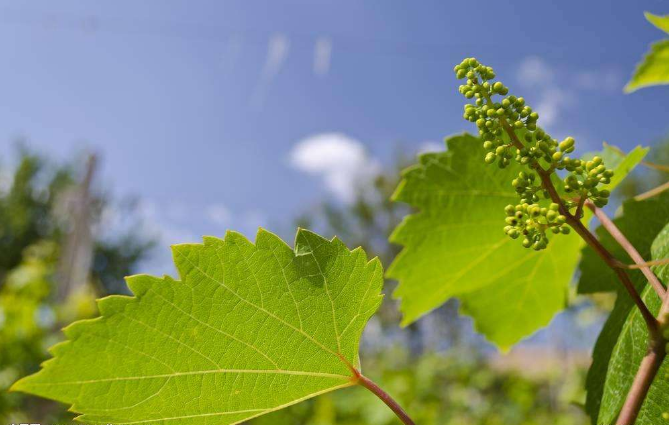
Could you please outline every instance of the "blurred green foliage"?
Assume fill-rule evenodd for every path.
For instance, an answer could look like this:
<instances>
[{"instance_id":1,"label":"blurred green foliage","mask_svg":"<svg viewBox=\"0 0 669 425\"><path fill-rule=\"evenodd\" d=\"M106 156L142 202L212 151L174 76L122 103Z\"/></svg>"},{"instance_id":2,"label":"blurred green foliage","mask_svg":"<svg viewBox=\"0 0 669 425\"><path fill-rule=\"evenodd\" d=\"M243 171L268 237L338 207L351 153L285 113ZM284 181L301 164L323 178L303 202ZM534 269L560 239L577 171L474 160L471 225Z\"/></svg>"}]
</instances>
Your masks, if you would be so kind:
<instances>
[{"instance_id":1,"label":"blurred green foliage","mask_svg":"<svg viewBox=\"0 0 669 425\"><path fill-rule=\"evenodd\" d=\"M15 168L11 171L5 167L0 168L2 179L0 190L0 423L46 423L73 418L61 405L19 393L8 393L8 388L20 377L35 372L41 362L48 358L47 348L61 339L60 327L75 320L94 316L97 310L93 300L99 296L117 292L124 287L123 277L132 274L138 262L142 260L153 244L151 240L130 232L111 238L99 236L93 242L93 263L89 282L72 293L62 302L56 302L56 274L59 256L68 230L66 221L58 213L59 204L70 188L79 180L78 171L74 164L57 165L20 147ZM99 224L104 208L111 203L110 196L96 192L90 205L93 226ZM132 210L125 210L125 214L133 214Z\"/></svg>"},{"instance_id":2,"label":"blurred green foliage","mask_svg":"<svg viewBox=\"0 0 669 425\"><path fill-rule=\"evenodd\" d=\"M406 350L398 348L363 357L363 371L395 398L410 414L418 425L576 425L590 423L580 406L573 402L584 400L583 379L586 370L581 368L545 370L541 375L528 376L512 369L495 367L485 358L463 353L459 355L427 352L415 359L410 358ZM310 400L253 420L253 425L390 425L399 423L393 413L372 394L360 387L351 387Z\"/></svg>"}]
</instances>

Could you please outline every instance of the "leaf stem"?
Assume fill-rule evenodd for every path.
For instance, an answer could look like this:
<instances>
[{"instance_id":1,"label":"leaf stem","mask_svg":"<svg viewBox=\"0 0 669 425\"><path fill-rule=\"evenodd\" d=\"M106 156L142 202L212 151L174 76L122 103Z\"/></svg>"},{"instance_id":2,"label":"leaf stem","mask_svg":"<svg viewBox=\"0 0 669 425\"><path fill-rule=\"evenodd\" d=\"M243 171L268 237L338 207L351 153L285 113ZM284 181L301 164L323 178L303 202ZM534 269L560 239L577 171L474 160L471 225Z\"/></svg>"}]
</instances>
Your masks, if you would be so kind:
<instances>
[{"instance_id":1,"label":"leaf stem","mask_svg":"<svg viewBox=\"0 0 669 425\"><path fill-rule=\"evenodd\" d=\"M638 201L650 198L661 193L666 190L669 189L669 181L648 191L638 195L633 198Z\"/></svg>"},{"instance_id":2,"label":"leaf stem","mask_svg":"<svg viewBox=\"0 0 669 425\"><path fill-rule=\"evenodd\" d=\"M405 425L416 425L413 421L397 402L388 394L372 381L356 370L357 380L358 384L368 389L389 407Z\"/></svg>"},{"instance_id":3,"label":"leaf stem","mask_svg":"<svg viewBox=\"0 0 669 425\"><path fill-rule=\"evenodd\" d=\"M617 420L616 425L634 425L651 385L657 374L666 356L665 341L655 341L651 346L642 361Z\"/></svg>"},{"instance_id":4,"label":"leaf stem","mask_svg":"<svg viewBox=\"0 0 669 425\"><path fill-rule=\"evenodd\" d=\"M644 262L640 264L627 264L621 263L620 262L619 267L629 269L640 269L644 267L657 266L669 264L669 258L665 258L663 259L653 260Z\"/></svg>"},{"instance_id":5,"label":"leaf stem","mask_svg":"<svg viewBox=\"0 0 669 425\"><path fill-rule=\"evenodd\" d=\"M642 272L661 299L664 299L666 292L665 288L658 278L653 272L640 254L624 235L610 218L606 215L604 211L598 208L591 201L586 201L586 205L596 216L602 225L623 249L627 252L630 257Z\"/></svg>"}]
</instances>

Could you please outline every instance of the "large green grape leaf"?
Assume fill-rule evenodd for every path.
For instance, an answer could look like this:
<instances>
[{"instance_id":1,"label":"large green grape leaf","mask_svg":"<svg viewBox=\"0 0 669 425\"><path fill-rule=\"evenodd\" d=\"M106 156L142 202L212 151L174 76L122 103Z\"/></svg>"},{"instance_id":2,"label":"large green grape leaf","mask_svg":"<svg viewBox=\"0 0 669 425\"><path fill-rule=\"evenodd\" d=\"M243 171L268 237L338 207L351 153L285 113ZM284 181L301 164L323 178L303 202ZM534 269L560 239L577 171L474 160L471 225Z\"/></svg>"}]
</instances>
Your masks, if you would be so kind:
<instances>
[{"instance_id":1,"label":"large green grape leaf","mask_svg":"<svg viewBox=\"0 0 669 425\"><path fill-rule=\"evenodd\" d=\"M627 315L611 354L603 390L603 394L597 424L608 425L613 423L618 415L631 386L639 366L648 349L648 330L638 308L631 308ZM653 425L665 422L661 415L669 410L669 360L665 359L650 389L642 406L636 425ZM667 225L656 238L652 246L652 259L661 259L669 257L669 225ZM652 313L656 315L660 311L661 300L650 285L646 285L642 297ZM669 281L669 266L665 265L658 267L654 267L654 271L663 282Z\"/></svg>"},{"instance_id":2,"label":"large green grape leaf","mask_svg":"<svg viewBox=\"0 0 669 425\"><path fill-rule=\"evenodd\" d=\"M174 259L182 281L141 275L126 280L135 297L113 296L99 300L100 318L73 323L64 330L68 340L51 348L54 358L47 361L39 372L16 383L13 389L72 404L72 411L84 414L77 419L86 423L140 424L235 424L329 391L355 384L353 368L359 368L358 345L364 326L380 305L383 274L379 259L368 261L362 249L350 251L336 238L330 241L305 230L298 231L294 250L273 234L260 229L254 245L238 233L228 232L224 240L205 236L204 243L173 246Z\"/></svg>"},{"instance_id":3,"label":"large green grape leaf","mask_svg":"<svg viewBox=\"0 0 669 425\"><path fill-rule=\"evenodd\" d=\"M391 241L405 246L387 272L387 276L400 281L394 296L401 299L404 326L411 323L452 297L460 298L463 313L473 316L476 329L504 350L548 323L566 305L567 289L577 264L582 241L575 233L554 237L546 250L537 253L526 249L503 233L505 205L517 203L518 198L510 183L522 168L514 163L505 169L486 165L483 160L485 153L480 140L466 133L447 139L447 152L420 155L418 164L407 169L394 195L394 200L408 203L420 211L405 218L391 236ZM615 171L623 176L631 169L629 161L623 160ZM642 156L634 155L635 161L640 161Z\"/></svg>"},{"instance_id":4,"label":"large green grape leaf","mask_svg":"<svg viewBox=\"0 0 669 425\"><path fill-rule=\"evenodd\" d=\"M631 92L644 87L661 84L669 84L669 40L662 40L651 45L651 49L637 66L632 78L625 87L625 92ZM647 13L645 15L648 21L664 32L669 33L669 15L660 16Z\"/></svg>"}]
</instances>

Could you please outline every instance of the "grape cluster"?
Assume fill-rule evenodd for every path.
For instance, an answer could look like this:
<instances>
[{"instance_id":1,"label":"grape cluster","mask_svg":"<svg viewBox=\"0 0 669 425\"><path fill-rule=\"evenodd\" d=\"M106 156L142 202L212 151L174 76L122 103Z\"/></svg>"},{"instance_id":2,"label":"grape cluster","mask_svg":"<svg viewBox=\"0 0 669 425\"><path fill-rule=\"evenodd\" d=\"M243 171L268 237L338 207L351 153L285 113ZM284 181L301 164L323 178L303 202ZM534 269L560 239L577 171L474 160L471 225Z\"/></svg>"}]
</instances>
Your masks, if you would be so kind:
<instances>
[{"instance_id":1,"label":"grape cluster","mask_svg":"<svg viewBox=\"0 0 669 425\"><path fill-rule=\"evenodd\" d=\"M511 182L521 201L517 204L507 207L507 225L504 232L514 239L524 235L523 246L539 250L545 248L548 242L545 232L549 229L554 233L568 233L569 229L564 221L566 216L559 214L560 205L553 202L549 208L538 205L543 200L551 200L550 194L536 173L546 176L558 170L562 171L565 194L574 194L571 199L559 199L566 209L576 208L579 215L585 200L589 199L598 207L606 206L610 194L608 190L598 188L600 184L609 184L614 173L605 167L601 157L595 157L590 160L575 159L569 156L575 149L575 140L570 136L559 142L537 125L539 114L526 104L525 98L508 95L509 89L501 82L491 82L496 77L493 69L480 63L474 58L467 58L454 68L457 78L467 80L458 90L466 99L475 99L473 103L464 105L464 118L477 126L486 153L484 159L487 164L496 163L498 167L505 168L514 160L528 168L528 172L522 172Z\"/></svg>"},{"instance_id":2,"label":"grape cluster","mask_svg":"<svg viewBox=\"0 0 669 425\"><path fill-rule=\"evenodd\" d=\"M548 241L546 231L550 229L551 233L556 233L569 234L570 228L566 223L566 216L559 214L559 205L555 203L551 203L548 207L542 207L536 203L531 204L525 203L515 205L508 205L505 207L507 227L505 225L504 232L510 237L515 239L523 235L522 245L527 248L531 248L537 251L546 248Z\"/></svg>"}]
</instances>

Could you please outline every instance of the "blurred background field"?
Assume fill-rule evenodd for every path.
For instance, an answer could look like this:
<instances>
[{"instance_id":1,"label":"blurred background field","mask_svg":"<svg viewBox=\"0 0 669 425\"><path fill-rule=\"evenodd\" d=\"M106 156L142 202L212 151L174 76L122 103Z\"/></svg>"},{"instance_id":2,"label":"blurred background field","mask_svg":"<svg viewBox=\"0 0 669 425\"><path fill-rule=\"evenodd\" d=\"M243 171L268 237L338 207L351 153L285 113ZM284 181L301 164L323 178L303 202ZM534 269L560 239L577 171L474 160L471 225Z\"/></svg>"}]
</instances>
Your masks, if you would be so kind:
<instances>
[{"instance_id":1,"label":"blurred background field","mask_svg":"<svg viewBox=\"0 0 669 425\"><path fill-rule=\"evenodd\" d=\"M444 150L441 137L467 130L451 68L465 56L476 56L494 65L504 82L526 95L555 137L574 135L584 150L598 150L603 140L627 150L639 144L654 146L649 160L667 164L669 123L657 100L668 97L668 86L624 96L621 89L647 44L659 36L643 21L643 9L666 14L657 2L514 2L514 8L486 0L474 11L467 3L424 2L278 1L169 2L0 2L0 52L5 53L0 73L0 337L0 423L60 423L73 419L62 405L6 391L17 378L32 372L48 357L46 348L63 339L59 329L74 320L96 316L95 298L127 291L122 277L136 273L173 274L169 244L199 241L201 235L223 236L227 228L241 231L252 239L259 225L289 240L297 225L311 228L325 236L340 236L350 247L361 246L388 266L398 251L386 238L408 209L389 200L403 168L413 163L418 152ZM508 353L499 353L473 330L469 319L460 317L454 300L407 328L400 328L398 307L391 295L395 282L387 281L383 307L364 332L362 368L402 403L419 424L585 424L583 382L593 342L612 300L606 296L589 301L573 296L571 306L547 327ZM253 421L258 424L396 424L391 412L361 389L354 388L323 396ZM637 171L618 191L619 197L638 194L662 182L653 169Z\"/></svg>"}]
</instances>

